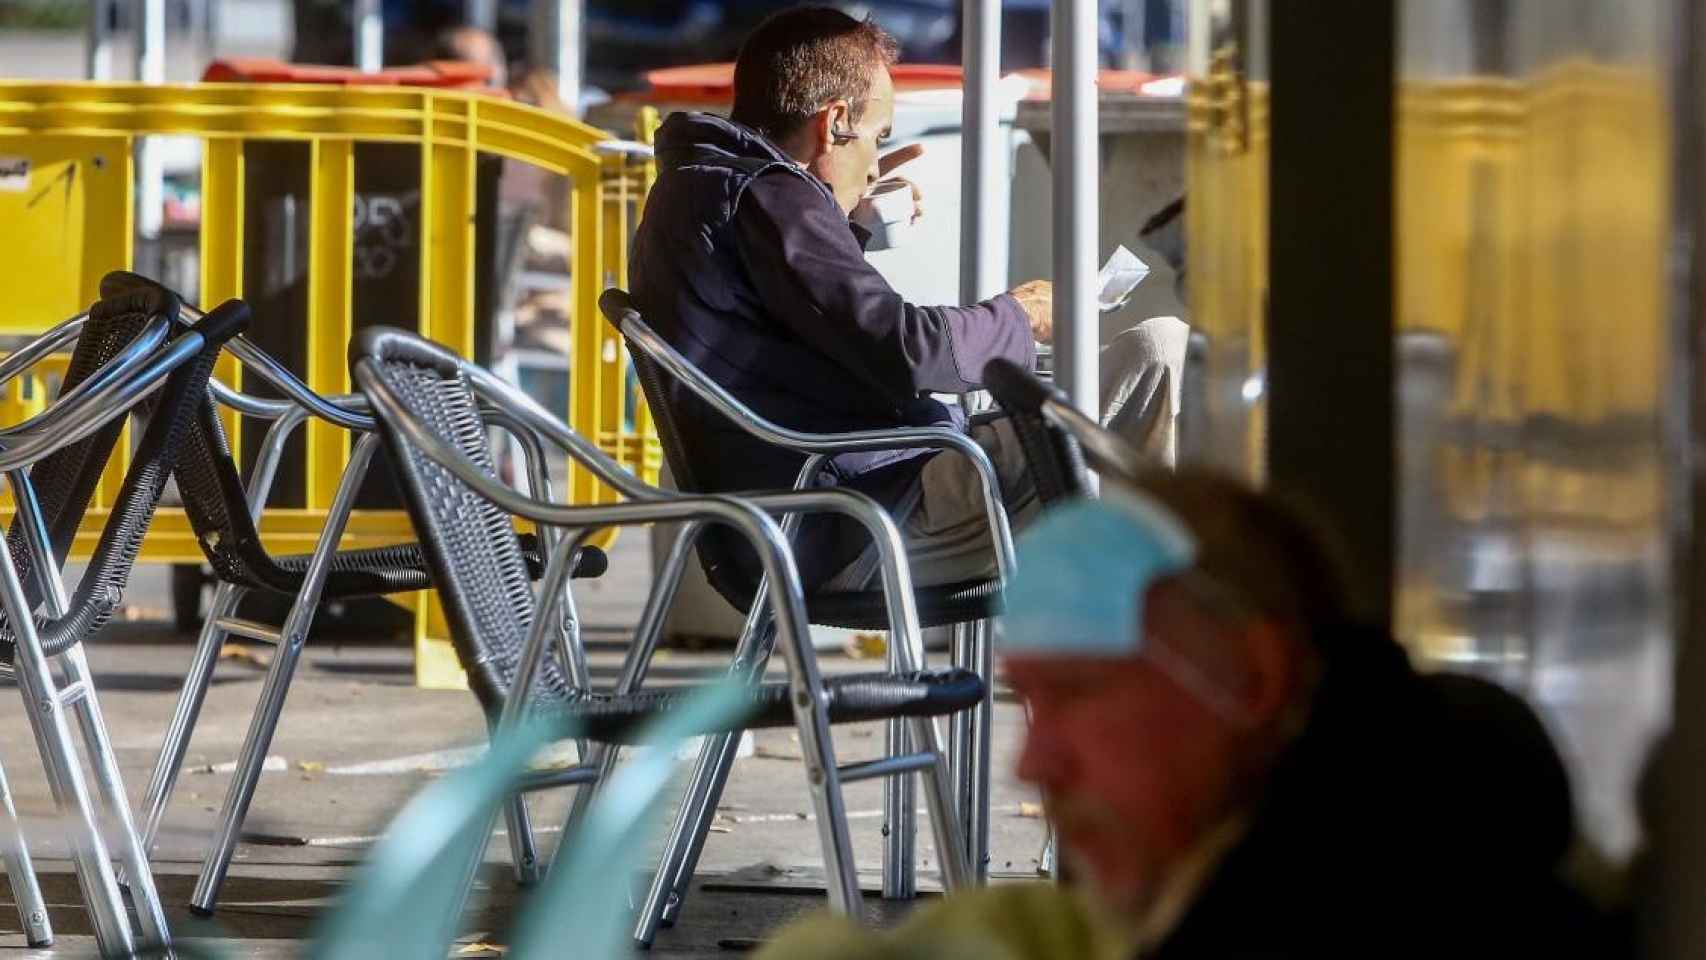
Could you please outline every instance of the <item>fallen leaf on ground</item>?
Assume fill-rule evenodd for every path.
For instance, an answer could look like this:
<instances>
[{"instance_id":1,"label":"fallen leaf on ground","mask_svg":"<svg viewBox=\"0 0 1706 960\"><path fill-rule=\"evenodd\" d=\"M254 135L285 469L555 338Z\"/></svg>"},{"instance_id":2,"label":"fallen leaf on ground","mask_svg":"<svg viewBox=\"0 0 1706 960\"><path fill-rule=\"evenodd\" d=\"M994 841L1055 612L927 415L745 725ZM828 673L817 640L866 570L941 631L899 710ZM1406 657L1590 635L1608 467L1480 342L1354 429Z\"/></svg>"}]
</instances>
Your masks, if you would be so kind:
<instances>
[{"instance_id":1,"label":"fallen leaf on ground","mask_svg":"<svg viewBox=\"0 0 1706 960\"><path fill-rule=\"evenodd\" d=\"M272 658L269 652L261 651L247 644L228 642L221 647L218 660L234 660L258 668L264 669L270 666Z\"/></svg>"},{"instance_id":2,"label":"fallen leaf on ground","mask_svg":"<svg viewBox=\"0 0 1706 960\"><path fill-rule=\"evenodd\" d=\"M1018 816L1022 818L1033 819L1041 819L1045 813L1042 804L1029 802L1021 802L1019 805Z\"/></svg>"},{"instance_id":3,"label":"fallen leaf on ground","mask_svg":"<svg viewBox=\"0 0 1706 960\"><path fill-rule=\"evenodd\" d=\"M456 956L475 956L489 954L502 955L507 953L507 946L479 941L461 945L457 951Z\"/></svg>"},{"instance_id":4,"label":"fallen leaf on ground","mask_svg":"<svg viewBox=\"0 0 1706 960\"><path fill-rule=\"evenodd\" d=\"M325 763L318 761L299 761L297 765L301 771L311 773L322 772L325 768Z\"/></svg>"},{"instance_id":5,"label":"fallen leaf on ground","mask_svg":"<svg viewBox=\"0 0 1706 960\"><path fill-rule=\"evenodd\" d=\"M753 756L761 758L792 761L799 761L804 759L800 753L788 751L781 751L762 745L757 745L754 750Z\"/></svg>"},{"instance_id":6,"label":"fallen leaf on ground","mask_svg":"<svg viewBox=\"0 0 1706 960\"><path fill-rule=\"evenodd\" d=\"M873 660L885 658L887 649L887 640L885 634L874 632L858 632L844 644L843 651L849 658L857 660Z\"/></svg>"}]
</instances>

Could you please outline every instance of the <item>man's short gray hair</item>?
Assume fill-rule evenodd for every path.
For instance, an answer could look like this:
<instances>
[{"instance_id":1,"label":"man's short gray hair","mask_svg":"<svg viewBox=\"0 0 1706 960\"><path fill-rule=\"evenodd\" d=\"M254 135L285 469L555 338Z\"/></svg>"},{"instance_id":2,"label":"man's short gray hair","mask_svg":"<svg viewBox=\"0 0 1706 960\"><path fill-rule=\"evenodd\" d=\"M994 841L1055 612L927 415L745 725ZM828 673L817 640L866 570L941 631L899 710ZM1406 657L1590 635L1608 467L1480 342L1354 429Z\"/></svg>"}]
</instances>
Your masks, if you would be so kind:
<instances>
[{"instance_id":1,"label":"man's short gray hair","mask_svg":"<svg viewBox=\"0 0 1706 960\"><path fill-rule=\"evenodd\" d=\"M850 102L851 119L857 122L869 97L874 71L894 64L899 50L894 38L868 19L861 21L830 7L807 6L788 9L769 17L755 29L742 46L735 65L733 119L777 141L790 136L827 105L838 99Z\"/></svg>"}]
</instances>

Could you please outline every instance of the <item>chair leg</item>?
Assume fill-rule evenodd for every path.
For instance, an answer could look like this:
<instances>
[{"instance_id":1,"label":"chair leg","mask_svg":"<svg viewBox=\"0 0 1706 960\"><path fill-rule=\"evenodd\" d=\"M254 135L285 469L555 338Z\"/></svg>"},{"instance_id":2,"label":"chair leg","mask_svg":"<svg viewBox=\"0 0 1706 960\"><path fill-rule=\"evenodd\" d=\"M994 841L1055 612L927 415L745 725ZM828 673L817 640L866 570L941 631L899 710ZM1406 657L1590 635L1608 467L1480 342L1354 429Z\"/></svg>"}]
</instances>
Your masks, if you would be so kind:
<instances>
[{"instance_id":1,"label":"chair leg","mask_svg":"<svg viewBox=\"0 0 1706 960\"><path fill-rule=\"evenodd\" d=\"M973 749L976 708L955 713L950 720L948 750L950 771L955 784L955 807L960 812L962 829L969 826L970 813L966 806L972 793L971 785L974 775ZM968 622L950 626L950 662L954 668L967 670L974 670L972 637L973 625ZM959 845L968 857L971 853L970 836L967 832L960 838Z\"/></svg>"},{"instance_id":2,"label":"chair leg","mask_svg":"<svg viewBox=\"0 0 1706 960\"><path fill-rule=\"evenodd\" d=\"M635 693L641 688L661 638L664 623L678 591L686 564L692 555L693 543L703 523L694 522L683 526L678 532L637 624L632 641L625 655L614 689L617 695ZM577 790L561 837L574 836L600 787L614 771L620 752L617 746L593 743L582 760L597 768L597 778Z\"/></svg>"},{"instance_id":3,"label":"chair leg","mask_svg":"<svg viewBox=\"0 0 1706 960\"><path fill-rule=\"evenodd\" d=\"M738 751L741 731L707 738L670 832L646 898L639 912L634 937L639 946L650 947L659 926L673 925L687 894L715 809ZM755 612L749 616L730 672L749 672L754 679L762 676L774 646L776 633L772 620L755 606Z\"/></svg>"},{"instance_id":4,"label":"chair leg","mask_svg":"<svg viewBox=\"0 0 1706 960\"><path fill-rule=\"evenodd\" d=\"M355 444L327 515L327 520L305 570L301 589L279 632L280 638L216 825L213 842L206 855L190 903L191 910L206 916L212 912L235 850L293 675L322 595L327 574L355 502L355 496L378 443L378 434L364 434Z\"/></svg>"},{"instance_id":5,"label":"chair leg","mask_svg":"<svg viewBox=\"0 0 1706 960\"><path fill-rule=\"evenodd\" d=\"M984 682L983 702L970 712L972 719L968 756L971 764L965 784L966 793L959 807L967 839L967 851L972 883L979 886L987 884L989 861L989 824L994 679L992 621L983 620L973 624L971 632L970 667Z\"/></svg>"},{"instance_id":6,"label":"chair leg","mask_svg":"<svg viewBox=\"0 0 1706 960\"><path fill-rule=\"evenodd\" d=\"M803 600L797 594L778 603L783 612L778 614L777 645L782 650L789 672L790 699L800 740L808 788L811 792L823 856L829 905L833 911L859 920L862 916L862 900L846 815L846 811L821 676L805 620Z\"/></svg>"},{"instance_id":7,"label":"chair leg","mask_svg":"<svg viewBox=\"0 0 1706 960\"><path fill-rule=\"evenodd\" d=\"M68 682L73 685L81 684L85 691L75 707L88 750L90 763L108 817L118 828L117 853L129 882L131 899L147 944L168 953L171 941L160 899L153 880L146 850L138 833L98 700L84 650L79 644L67 651L62 658Z\"/></svg>"},{"instance_id":8,"label":"chair leg","mask_svg":"<svg viewBox=\"0 0 1706 960\"><path fill-rule=\"evenodd\" d=\"M3 806L3 815L0 819L0 853L29 948L42 948L53 945L53 934L50 920L7 781L0 768L0 802Z\"/></svg>"},{"instance_id":9,"label":"chair leg","mask_svg":"<svg viewBox=\"0 0 1706 960\"><path fill-rule=\"evenodd\" d=\"M20 641L17 675L57 810L66 817L73 863L100 953L109 956L130 955L135 949L123 898L113 874L107 848L101 836L61 701L46 660L32 637L28 645ZM0 566L10 570L11 564L0 557Z\"/></svg>"},{"instance_id":10,"label":"chair leg","mask_svg":"<svg viewBox=\"0 0 1706 960\"><path fill-rule=\"evenodd\" d=\"M517 792L506 801L503 808L514 873L517 884L524 887L537 884L541 878L540 863L525 794Z\"/></svg>"},{"instance_id":11,"label":"chair leg","mask_svg":"<svg viewBox=\"0 0 1706 960\"><path fill-rule=\"evenodd\" d=\"M0 603L15 631L16 651L15 673L57 809L66 820L75 870L100 953L105 956L131 955L136 949L126 909L99 827L66 717L66 707L90 687L69 685L61 692L34 627L31 608L9 551L0 550Z\"/></svg>"},{"instance_id":12,"label":"chair leg","mask_svg":"<svg viewBox=\"0 0 1706 960\"><path fill-rule=\"evenodd\" d=\"M917 894L916 866L917 804L915 779L910 776L886 777L883 784L883 829L882 894L885 899L914 899ZM900 756L911 753L916 747L908 722L893 718L885 724L885 749L888 756ZM891 636L888 664L891 673L901 670L895 638Z\"/></svg>"},{"instance_id":13,"label":"chair leg","mask_svg":"<svg viewBox=\"0 0 1706 960\"><path fill-rule=\"evenodd\" d=\"M912 718L909 723L913 748L934 753L937 759L935 763L923 773L926 803L930 814L933 836L945 891L952 892L971 884L973 875L961 845L965 834L960 812L956 804L955 784L949 768L945 746L932 718Z\"/></svg>"},{"instance_id":14,"label":"chair leg","mask_svg":"<svg viewBox=\"0 0 1706 960\"><path fill-rule=\"evenodd\" d=\"M717 805L738 752L741 733L712 735L706 739L684 798L667 839L659 866L639 912L635 935L636 943L650 947L659 926L672 926L680 914Z\"/></svg>"},{"instance_id":15,"label":"chair leg","mask_svg":"<svg viewBox=\"0 0 1706 960\"><path fill-rule=\"evenodd\" d=\"M188 746L214 672L227 633L217 625L219 620L235 612L245 590L225 582L217 590L200 634L191 664L187 672L152 771L144 797L142 830L145 847L152 853L165 813L169 806Z\"/></svg>"}]
</instances>

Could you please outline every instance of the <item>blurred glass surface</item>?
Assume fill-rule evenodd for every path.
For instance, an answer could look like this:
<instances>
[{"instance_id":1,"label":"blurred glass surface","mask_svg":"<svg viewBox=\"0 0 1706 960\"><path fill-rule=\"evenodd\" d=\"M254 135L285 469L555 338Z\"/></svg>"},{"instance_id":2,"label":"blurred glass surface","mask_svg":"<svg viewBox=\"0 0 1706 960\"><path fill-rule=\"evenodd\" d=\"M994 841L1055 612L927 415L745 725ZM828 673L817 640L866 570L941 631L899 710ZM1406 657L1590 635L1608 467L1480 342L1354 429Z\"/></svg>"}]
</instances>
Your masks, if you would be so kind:
<instances>
[{"instance_id":1,"label":"blurred glass surface","mask_svg":"<svg viewBox=\"0 0 1706 960\"><path fill-rule=\"evenodd\" d=\"M1590 838L1614 857L1626 856L1638 842L1633 789L1652 737L1668 722L1671 654L1666 462L1662 423L1668 365L1665 257L1670 227L1666 28L1674 0L1402 0L1398 82L1395 347L1399 385L1400 543L1397 627L1419 662L1482 672L1524 691L1544 712L1572 770L1578 806Z\"/></svg>"},{"instance_id":2,"label":"blurred glass surface","mask_svg":"<svg viewBox=\"0 0 1706 960\"><path fill-rule=\"evenodd\" d=\"M1191 7L1188 39L1186 260L1189 272L1189 297L1194 328L1187 359L1180 429L1180 460L1214 464L1257 483L1263 475L1266 355L1263 338L1268 282L1268 81L1266 52L1268 0L1197 0Z\"/></svg>"}]
</instances>

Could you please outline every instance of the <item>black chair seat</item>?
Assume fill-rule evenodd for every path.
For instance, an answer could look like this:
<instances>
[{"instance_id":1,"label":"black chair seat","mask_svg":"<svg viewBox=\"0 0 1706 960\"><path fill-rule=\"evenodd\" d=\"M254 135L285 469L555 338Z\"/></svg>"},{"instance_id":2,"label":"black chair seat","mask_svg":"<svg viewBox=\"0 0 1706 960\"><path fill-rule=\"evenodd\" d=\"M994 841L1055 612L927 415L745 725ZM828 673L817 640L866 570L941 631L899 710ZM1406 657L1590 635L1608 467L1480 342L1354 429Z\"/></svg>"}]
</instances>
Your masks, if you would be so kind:
<instances>
[{"instance_id":1,"label":"black chair seat","mask_svg":"<svg viewBox=\"0 0 1706 960\"><path fill-rule=\"evenodd\" d=\"M1001 582L991 578L914 588L921 627L935 627L991 618L1002 612ZM846 629L887 630L890 626L885 596L881 589L856 591L821 592L806 597L808 619L815 625ZM738 610L749 610L756 586L724 574L720 567L706 572L713 587Z\"/></svg>"},{"instance_id":2,"label":"black chair seat","mask_svg":"<svg viewBox=\"0 0 1706 960\"><path fill-rule=\"evenodd\" d=\"M984 684L974 672L956 668L927 670L908 674L864 673L824 677L828 716L833 725L896 718L945 716L982 703ZM543 707L552 716L580 722L587 738L603 743L634 744L649 722L684 706L697 689L689 686L624 695L597 695ZM788 685L782 681L753 685L744 692L743 719L737 727L711 727L690 731L695 734L728 732L733 729L795 727Z\"/></svg>"},{"instance_id":3,"label":"black chair seat","mask_svg":"<svg viewBox=\"0 0 1706 960\"><path fill-rule=\"evenodd\" d=\"M378 596L408 591L431 589L433 585L427 563L419 543L403 543L367 549L340 551L334 555L323 594L326 600ZM597 578L608 568L608 558L600 548L591 545L583 547L572 578ZM534 534L524 533L518 536L531 579L537 579L543 575L546 560ZM299 554L274 558L277 565L284 570L299 576L305 573L311 555Z\"/></svg>"},{"instance_id":4,"label":"black chair seat","mask_svg":"<svg viewBox=\"0 0 1706 960\"><path fill-rule=\"evenodd\" d=\"M955 624L997 617L1003 608L1000 581L993 579L981 579L914 589L921 627L930 627ZM888 630L890 626L885 596L882 590L820 593L807 597L807 615L813 624L848 629Z\"/></svg>"}]
</instances>

